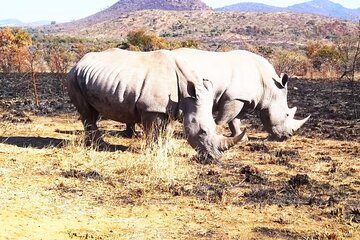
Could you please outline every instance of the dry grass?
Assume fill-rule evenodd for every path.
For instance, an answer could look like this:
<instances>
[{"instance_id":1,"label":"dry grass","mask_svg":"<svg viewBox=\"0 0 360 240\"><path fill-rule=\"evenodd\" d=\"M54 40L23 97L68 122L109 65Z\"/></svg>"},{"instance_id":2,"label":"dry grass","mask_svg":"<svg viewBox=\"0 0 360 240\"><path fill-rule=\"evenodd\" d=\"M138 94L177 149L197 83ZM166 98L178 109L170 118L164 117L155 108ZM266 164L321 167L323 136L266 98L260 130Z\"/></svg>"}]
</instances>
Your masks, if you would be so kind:
<instances>
[{"instance_id":1,"label":"dry grass","mask_svg":"<svg viewBox=\"0 0 360 240\"><path fill-rule=\"evenodd\" d=\"M183 139L165 137L147 148L143 139L126 139L116 136L116 130L122 127L112 121L101 121L101 127L107 130L104 136L109 145L109 149L95 150L82 147L82 126L75 115L62 115L54 117L38 117L30 115L31 123L0 123L0 164L1 198L0 223L2 227L0 239L269 239L358 239L360 233L359 224L359 212L360 171L358 151L360 147L358 142L314 139L298 136L286 142L262 142L265 133L252 129L249 134L253 139L246 143L240 144L225 155L220 162L206 165L193 161L194 152ZM116 147L123 150L123 146L130 147L125 151L116 151Z\"/></svg>"}]
</instances>

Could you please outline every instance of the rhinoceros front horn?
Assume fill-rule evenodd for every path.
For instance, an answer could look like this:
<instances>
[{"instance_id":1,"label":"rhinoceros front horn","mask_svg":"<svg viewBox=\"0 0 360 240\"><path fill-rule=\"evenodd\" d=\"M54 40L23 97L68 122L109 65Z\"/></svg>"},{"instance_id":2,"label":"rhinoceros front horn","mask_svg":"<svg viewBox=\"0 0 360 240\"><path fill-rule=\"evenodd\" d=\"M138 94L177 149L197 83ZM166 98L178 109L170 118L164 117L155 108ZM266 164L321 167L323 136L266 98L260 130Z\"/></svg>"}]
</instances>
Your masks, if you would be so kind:
<instances>
[{"instance_id":1,"label":"rhinoceros front horn","mask_svg":"<svg viewBox=\"0 0 360 240\"><path fill-rule=\"evenodd\" d=\"M294 132L298 130L300 127L304 125L307 120L308 122L308 118L309 119L311 115L310 115L304 119L300 120L293 119L293 124L292 128Z\"/></svg>"},{"instance_id":2,"label":"rhinoceros front horn","mask_svg":"<svg viewBox=\"0 0 360 240\"><path fill-rule=\"evenodd\" d=\"M233 137L222 137L221 141L220 139L219 150L221 151L225 151L229 149L235 145L237 143L242 140L246 133L246 128L240 135Z\"/></svg>"}]
</instances>

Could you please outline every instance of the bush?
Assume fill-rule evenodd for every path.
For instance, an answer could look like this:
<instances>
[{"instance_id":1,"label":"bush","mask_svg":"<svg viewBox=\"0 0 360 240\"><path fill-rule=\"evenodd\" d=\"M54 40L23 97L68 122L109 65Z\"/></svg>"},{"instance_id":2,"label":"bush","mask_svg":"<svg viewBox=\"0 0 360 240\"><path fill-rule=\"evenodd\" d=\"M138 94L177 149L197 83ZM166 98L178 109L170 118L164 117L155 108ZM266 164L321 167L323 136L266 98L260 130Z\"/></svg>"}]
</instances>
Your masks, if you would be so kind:
<instances>
[{"instance_id":1,"label":"bush","mask_svg":"<svg viewBox=\"0 0 360 240\"><path fill-rule=\"evenodd\" d=\"M144 30L133 31L129 32L127 36L126 41L119 45L118 48L125 49L133 51L152 51L162 49L174 49L182 47L193 48L199 48L201 44L195 40L189 39L182 41L175 40L169 41L156 35L146 33Z\"/></svg>"},{"instance_id":2,"label":"bush","mask_svg":"<svg viewBox=\"0 0 360 240\"><path fill-rule=\"evenodd\" d=\"M120 48L135 51L150 51L167 48L167 41L155 35L148 34L143 30L139 30L137 31L131 31L128 35L126 41L120 45Z\"/></svg>"},{"instance_id":3,"label":"bush","mask_svg":"<svg viewBox=\"0 0 360 240\"><path fill-rule=\"evenodd\" d=\"M307 56L310 60L314 69L320 71L322 67L325 63L337 63L340 59L340 53L334 44L319 42L309 42L306 47L306 54Z\"/></svg>"},{"instance_id":4,"label":"bush","mask_svg":"<svg viewBox=\"0 0 360 240\"><path fill-rule=\"evenodd\" d=\"M306 56L300 53L284 50L278 50L273 53L272 58L273 63L277 72L280 73L286 73L290 75L303 76L305 76L307 73L308 60Z\"/></svg>"}]
</instances>

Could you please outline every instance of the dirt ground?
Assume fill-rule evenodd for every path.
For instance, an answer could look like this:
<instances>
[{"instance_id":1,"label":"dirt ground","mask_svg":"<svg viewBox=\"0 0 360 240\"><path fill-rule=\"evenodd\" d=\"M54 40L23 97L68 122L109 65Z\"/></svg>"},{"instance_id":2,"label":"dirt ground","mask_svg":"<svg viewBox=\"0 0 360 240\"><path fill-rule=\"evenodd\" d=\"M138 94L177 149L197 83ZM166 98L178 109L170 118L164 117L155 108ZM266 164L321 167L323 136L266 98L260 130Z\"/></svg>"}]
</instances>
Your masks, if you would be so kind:
<instances>
[{"instance_id":1,"label":"dirt ground","mask_svg":"<svg viewBox=\"0 0 360 240\"><path fill-rule=\"evenodd\" d=\"M77 115L58 83L55 75L39 75L40 107L34 107L31 91L22 84L28 79L26 75L0 75L0 149L0 239L360 239L360 92L360 82L292 80L289 86L289 107L298 106L298 117L312 116L308 123L291 139L285 142L266 141L266 135L255 112L245 116L244 124L248 129L249 141L241 143L227 152L220 160L206 163L197 160L196 154L181 137L181 126L177 123L174 136L147 148L142 138L127 139L121 136L122 124L110 121L101 121L100 125L104 132L104 138L109 144L107 148L94 150L82 146L82 127Z\"/></svg>"}]
</instances>

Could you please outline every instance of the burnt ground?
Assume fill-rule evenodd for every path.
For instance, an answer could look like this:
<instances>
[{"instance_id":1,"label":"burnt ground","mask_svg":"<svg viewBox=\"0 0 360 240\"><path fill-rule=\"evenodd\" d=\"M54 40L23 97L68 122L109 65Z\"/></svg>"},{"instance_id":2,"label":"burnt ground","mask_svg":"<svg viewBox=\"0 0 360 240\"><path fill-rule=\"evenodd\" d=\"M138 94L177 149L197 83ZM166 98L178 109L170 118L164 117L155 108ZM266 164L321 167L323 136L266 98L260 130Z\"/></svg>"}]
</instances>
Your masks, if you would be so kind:
<instances>
[{"instance_id":1,"label":"burnt ground","mask_svg":"<svg viewBox=\"0 0 360 240\"><path fill-rule=\"evenodd\" d=\"M347 140L360 141L360 81L330 81L308 80L292 79L289 84L288 103L290 107L297 106L298 110L296 117L300 119L305 117L311 113L311 118L299 132L302 136L325 139ZM30 76L25 74L0 74L0 83L2 87L0 90L0 109L10 111L7 114L0 116L0 120L18 122L28 121L25 112L32 112L37 115L53 115L75 111L61 85L61 80L67 77L63 75L51 74L41 74L37 76L38 82L38 88L40 99L40 106L36 107L34 103L32 90L30 82ZM261 130L262 128L257 112L246 114L243 121L253 128Z\"/></svg>"}]
</instances>

